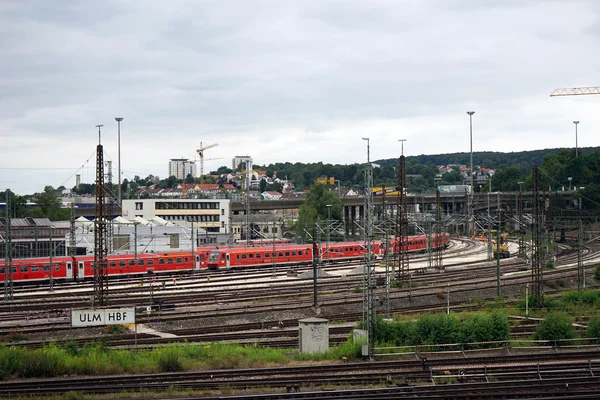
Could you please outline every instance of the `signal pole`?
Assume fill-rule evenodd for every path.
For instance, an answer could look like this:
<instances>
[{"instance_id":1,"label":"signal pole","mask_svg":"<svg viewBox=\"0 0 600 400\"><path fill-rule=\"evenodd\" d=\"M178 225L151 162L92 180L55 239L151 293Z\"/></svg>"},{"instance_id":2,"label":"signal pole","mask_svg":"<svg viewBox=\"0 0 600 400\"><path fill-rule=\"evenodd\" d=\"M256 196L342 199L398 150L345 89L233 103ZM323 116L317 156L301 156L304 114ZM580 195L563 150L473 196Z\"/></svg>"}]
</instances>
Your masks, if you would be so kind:
<instances>
[{"instance_id":1,"label":"signal pole","mask_svg":"<svg viewBox=\"0 0 600 400\"><path fill-rule=\"evenodd\" d=\"M4 301L7 302L13 300L14 296L12 262L12 252L11 229L11 219L12 215L10 194L11 192L7 188L6 193L5 226L5 260L4 283Z\"/></svg>"},{"instance_id":2,"label":"signal pole","mask_svg":"<svg viewBox=\"0 0 600 400\"><path fill-rule=\"evenodd\" d=\"M107 301L108 289L107 258L108 254L106 245L107 229L105 217L104 200L104 174L103 147L101 144L101 127L104 125L95 125L98 129L98 135L99 141L97 146L96 173L96 217L94 223L94 242L95 246L94 263L94 306L105 306Z\"/></svg>"}]
</instances>

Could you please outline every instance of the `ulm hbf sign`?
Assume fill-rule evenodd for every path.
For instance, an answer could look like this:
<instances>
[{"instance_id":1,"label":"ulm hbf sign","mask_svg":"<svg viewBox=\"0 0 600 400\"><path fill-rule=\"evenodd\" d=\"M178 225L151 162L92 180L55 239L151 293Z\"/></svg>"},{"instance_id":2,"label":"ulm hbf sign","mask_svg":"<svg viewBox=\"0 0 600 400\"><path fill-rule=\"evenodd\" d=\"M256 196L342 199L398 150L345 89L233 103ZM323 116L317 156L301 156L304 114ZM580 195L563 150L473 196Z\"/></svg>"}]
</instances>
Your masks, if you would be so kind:
<instances>
[{"instance_id":1,"label":"ulm hbf sign","mask_svg":"<svg viewBox=\"0 0 600 400\"><path fill-rule=\"evenodd\" d=\"M124 308L122 309L108 309L86 310L71 310L71 323L72 327L80 327L97 326L123 324L135 324L135 308Z\"/></svg>"}]
</instances>

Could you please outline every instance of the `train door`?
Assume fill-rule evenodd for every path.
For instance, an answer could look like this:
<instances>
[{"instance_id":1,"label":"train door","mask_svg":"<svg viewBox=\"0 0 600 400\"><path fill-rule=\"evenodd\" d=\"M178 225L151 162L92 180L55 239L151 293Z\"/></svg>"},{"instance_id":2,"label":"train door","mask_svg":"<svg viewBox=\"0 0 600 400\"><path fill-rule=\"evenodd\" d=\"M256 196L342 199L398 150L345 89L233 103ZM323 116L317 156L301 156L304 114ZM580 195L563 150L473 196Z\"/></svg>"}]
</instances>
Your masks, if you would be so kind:
<instances>
[{"instance_id":1,"label":"train door","mask_svg":"<svg viewBox=\"0 0 600 400\"><path fill-rule=\"evenodd\" d=\"M72 263L73 262L66 262L66 274L65 278L67 279L71 279L73 278Z\"/></svg>"},{"instance_id":2,"label":"train door","mask_svg":"<svg viewBox=\"0 0 600 400\"><path fill-rule=\"evenodd\" d=\"M225 254L226 260L226 268L229 269L231 264L230 263L230 254L228 253Z\"/></svg>"},{"instance_id":3,"label":"train door","mask_svg":"<svg viewBox=\"0 0 600 400\"><path fill-rule=\"evenodd\" d=\"M195 271L199 271L200 269L200 264L201 256L199 255L195 255L195 264L194 269Z\"/></svg>"},{"instance_id":4,"label":"train door","mask_svg":"<svg viewBox=\"0 0 600 400\"><path fill-rule=\"evenodd\" d=\"M82 280L85 278L85 274L84 263L83 261L78 261L78 267L77 278L78 280Z\"/></svg>"}]
</instances>

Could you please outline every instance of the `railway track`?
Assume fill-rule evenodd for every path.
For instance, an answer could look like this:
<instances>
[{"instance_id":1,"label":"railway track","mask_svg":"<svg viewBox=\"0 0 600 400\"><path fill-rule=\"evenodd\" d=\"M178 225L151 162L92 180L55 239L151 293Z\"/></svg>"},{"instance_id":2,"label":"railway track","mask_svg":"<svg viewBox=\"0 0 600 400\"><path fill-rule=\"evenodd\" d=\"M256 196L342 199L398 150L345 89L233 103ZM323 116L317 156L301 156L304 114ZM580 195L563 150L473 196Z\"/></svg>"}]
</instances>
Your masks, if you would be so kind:
<instances>
[{"instance_id":1,"label":"railway track","mask_svg":"<svg viewBox=\"0 0 600 400\"><path fill-rule=\"evenodd\" d=\"M478 355L473 357L457 359L454 354L441 355L435 359L379 361L364 363L346 363L312 366L295 366L276 368L201 371L197 372L109 376L82 378L57 378L50 380L37 379L22 381L0 382L0 396L11 396L46 395L73 391L89 394L109 393L122 391L137 392L144 390L161 391L174 388L199 391L214 390L222 391L234 388L241 391L248 390L276 391L282 392L287 388L301 388L303 392L318 389L340 389L346 387L362 387L366 385L385 390L392 384L398 390L408 385L414 390L449 394L443 389L460 391L477 387L482 388L490 382L508 384L528 383L535 382L536 386L546 385L561 380L591 384L597 394L600 389L600 379L596 378L600 371L600 350L589 351L517 355ZM462 385L451 385L460 381Z\"/></svg>"}]
</instances>

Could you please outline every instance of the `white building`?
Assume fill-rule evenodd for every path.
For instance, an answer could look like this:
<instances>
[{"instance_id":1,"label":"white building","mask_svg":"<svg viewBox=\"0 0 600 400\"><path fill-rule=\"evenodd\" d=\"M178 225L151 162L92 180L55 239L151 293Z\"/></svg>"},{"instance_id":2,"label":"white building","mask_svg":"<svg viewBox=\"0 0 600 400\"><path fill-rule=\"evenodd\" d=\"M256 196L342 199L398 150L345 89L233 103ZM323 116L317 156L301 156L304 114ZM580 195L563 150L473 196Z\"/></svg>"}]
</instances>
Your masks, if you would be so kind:
<instances>
[{"instance_id":1,"label":"white building","mask_svg":"<svg viewBox=\"0 0 600 400\"><path fill-rule=\"evenodd\" d=\"M188 226L192 224L196 228L204 229L207 233L213 233L228 234L230 231L229 221L230 207L230 200L222 199L133 199L122 201L122 216L127 219L131 220L137 217L141 217L145 219L150 220L156 216L179 225Z\"/></svg>"},{"instance_id":2,"label":"white building","mask_svg":"<svg viewBox=\"0 0 600 400\"><path fill-rule=\"evenodd\" d=\"M240 164L245 164L250 167L251 170L252 166L252 157L248 156L235 156L232 160L232 169L234 169L234 170L238 168Z\"/></svg>"},{"instance_id":3,"label":"white building","mask_svg":"<svg viewBox=\"0 0 600 400\"><path fill-rule=\"evenodd\" d=\"M185 179L189 175L196 178L196 167L195 162L187 159L171 159L169 162L169 168L168 177L174 176L178 179Z\"/></svg>"}]
</instances>

